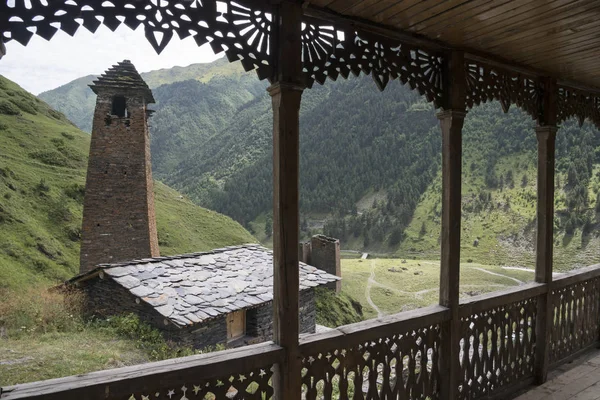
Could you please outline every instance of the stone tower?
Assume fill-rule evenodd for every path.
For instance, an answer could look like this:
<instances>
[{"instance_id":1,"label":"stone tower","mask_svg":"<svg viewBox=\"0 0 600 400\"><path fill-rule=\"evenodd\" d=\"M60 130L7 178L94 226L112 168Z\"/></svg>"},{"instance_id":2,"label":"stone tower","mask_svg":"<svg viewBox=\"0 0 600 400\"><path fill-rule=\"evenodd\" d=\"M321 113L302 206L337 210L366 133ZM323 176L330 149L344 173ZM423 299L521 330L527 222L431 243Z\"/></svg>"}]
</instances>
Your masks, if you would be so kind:
<instances>
[{"instance_id":1,"label":"stone tower","mask_svg":"<svg viewBox=\"0 0 600 400\"><path fill-rule=\"evenodd\" d=\"M151 168L149 134L147 122L150 112L146 105L155 102L151 91L130 61L126 60L111 68L89 86L98 95L94 115L84 202L80 262L80 273L89 271L99 264L159 256Z\"/></svg>"}]
</instances>

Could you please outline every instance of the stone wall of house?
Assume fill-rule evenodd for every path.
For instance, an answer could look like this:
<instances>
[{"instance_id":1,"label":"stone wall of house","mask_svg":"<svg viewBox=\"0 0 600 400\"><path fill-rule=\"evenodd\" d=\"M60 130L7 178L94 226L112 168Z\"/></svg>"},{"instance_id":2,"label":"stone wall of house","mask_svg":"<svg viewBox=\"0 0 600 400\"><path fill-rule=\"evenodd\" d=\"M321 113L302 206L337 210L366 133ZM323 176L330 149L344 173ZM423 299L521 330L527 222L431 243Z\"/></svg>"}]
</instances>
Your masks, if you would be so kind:
<instances>
[{"instance_id":1,"label":"stone wall of house","mask_svg":"<svg viewBox=\"0 0 600 400\"><path fill-rule=\"evenodd\" d=\"M256 341L264 341L271 340L273 333L273 304L271 302L263 306L248 310L246 314L246 334L259 339ZM300 320L300 333L315 333L316 315L315 293L313 289L308 289L300 292L299 304Z\"/></svg>"},{"instance_id":2,"label":"stone wall of house","mask_svg":"<svg viewBox=\"0 0 600 400\"><path fill-rule=\"evenodd\" d=\"M122 286L114 281L110 278L105 276L104 279L97 277L81 282L80 287L84 295L85 306L84 309L89 316L93 315L104 318L111 316L132 313L138 315L141 320L163 331L167 331L179 329L171 324L165 324L165 318L161 315L149 304L139 299Z\"/></svg>"},{"instance_id":3,"label":"stone wall of house","mask_svg":"<svg viewBox=\"0 0 600 400\"><path fill-rule=\"evenodd\" d=\"M193 347L199 349L227 343L227 324L225 315L205 322L188 327L180 328L171 323L151 306L133 295L126 289L106 276L103 280L97 277L81 282L81 288L85 296L86 303L85 308L90 314L104 318L111 316L133 313L139 316L141 320L158 329L166 340L172 341L180 345ZM254 343L271 340L273 333L273 306L271 302L257 308L246 310L246 335L252 337L248 343ZM313 289L308 289L300 292L299 304L300 318L300 333L315 333L316 313L315 295Z\"/></svg>"},{"instance_id":4,"label":"stone wall of house","mask_svg":"<svg viewBox=\"0 0 600 400\"><path fill-rule=\"evenodd\" d=\"M204 349L209 347L213 347L219 344L227 344L227 331L226 316L224 315L205 322L181 329L179 332L168 332L170 333L164 336L181 345L192 347L198 349Z\"/></svg>"},{"instance_id":5,"label":"stone wall of house","mask_svg":"<svg viewBox=\"0 0 600 400\"><path fill-rule=\"evenodd\" d=\"M128 93L112 88L99 88L94 118L87 173L83 215L80 263L80 273L87 272L99 264L159 256L159 252L155 217L153 187L151 168L149 134L147 124L147 112L143 93ZM114 95L125 95L128 115L122 118L111 116Z\"/></svg>"},{"instance_id":6,"label":"stone wall of house","mask_svg":"<svg viewBox=\"0 0 600 400\"><path fill-rule=\"evenodd\" d=\"M170 322L150 305L134 296L126 289L109 278L102 279L95 278L82 282L81 288L85 296L85 310L88 310L88 314L104 318L116 315L122 315L132 313L138 315L141 320L158 329L165 339L183 346L188 346L200 349L227 342L227 331L225 315L195 326L180 328Z\"/></svg>"},{"instance_id":7,"label":"stone wall of house","mask_svg":"<svg viewBox=\"0 0 600 400\"><path fill-rule=\"evenodd\" d=\"M316 309L315 294L314 289L308 289L300 292L299 306L300 318L300 333L315 333L316 317Z\"/></svg>"}]
</instances>

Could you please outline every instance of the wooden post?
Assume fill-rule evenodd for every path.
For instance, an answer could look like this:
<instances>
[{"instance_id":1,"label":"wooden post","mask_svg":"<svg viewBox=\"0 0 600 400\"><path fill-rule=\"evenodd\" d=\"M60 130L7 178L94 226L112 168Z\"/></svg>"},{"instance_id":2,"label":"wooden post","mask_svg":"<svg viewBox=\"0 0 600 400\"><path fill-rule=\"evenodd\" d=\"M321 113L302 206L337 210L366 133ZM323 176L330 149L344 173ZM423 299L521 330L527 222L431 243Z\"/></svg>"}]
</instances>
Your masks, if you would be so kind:
<instances>
[{"instance_id":1,"label":"wooden post","mask_svg":"<svg viewBox=\"0 0 600 400\"><path fill-rule=\"evenodd\" d=\"M461 225L461 178L462 156L462 129L465 116L465 94L466 82L464 60L464 55L460 52L453 52L450 56L446 73L447 91L446 108L437 115L441 122L442 138L442 172L443 178L440 285L440 305L450 308L452 317L442 330L442 339L440 357L441 394L440 398L451 400L458 398L459 372L460 372L459 357L460 323L459 314L460 241Z\"/></svg>"},{"instance_id":2,"label":"wooden post","mask_svg":"<svg viewBox=\"0 0 600 400\"><path fill-rule=\"evenodd\" d=\"M537 203L537 235L535 280L539 283L545 283L548 289L546 293L538 298L536 322L536 345L535 368L535 380L538 385L546 382L549 364L549 344L553 317L551 291L553 260L553 242L555 166L556 113L555 86L554 82L548 79L543 81L544 91L542 102L542 114L536 132L538 143Z\"/></svg>"},{"instance_id":3,"label":"wooden post","mask_svg":"<svg viewBox=\"0 0 600 400\"><path fill-rule=\"evenodd\" d=\"M298 252L299 234L299 114L302 91L301 35L301 7L296 4L283 2L276 7L273 14L274 24L271 46L273 53L274 70L273 83L268 90L272 98L274 128L273 129L273 255L274 303L273 341L284 348L284 361L276 366L273 377L274 399L301 399L301 360L298 347L299 321L299 256Z\"/></svg>"}]
</instances>

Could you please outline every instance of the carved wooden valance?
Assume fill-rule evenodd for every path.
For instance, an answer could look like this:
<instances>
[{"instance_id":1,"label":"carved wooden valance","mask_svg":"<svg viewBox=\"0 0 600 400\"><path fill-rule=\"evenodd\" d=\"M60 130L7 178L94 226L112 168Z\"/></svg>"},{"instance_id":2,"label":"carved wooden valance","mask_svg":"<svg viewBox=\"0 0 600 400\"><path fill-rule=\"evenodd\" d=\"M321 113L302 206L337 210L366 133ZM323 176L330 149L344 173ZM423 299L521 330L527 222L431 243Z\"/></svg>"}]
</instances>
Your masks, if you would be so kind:
<instances>
[{"instance_id":1,"label":"carved wooden valance","mask_svg":"<svg viewBox=\"0 0 600 400\"><path fill-rule=\"evenodd\" d=\"M248 2L227 0L130 0L126 1L80 0L8 0L0 3L0 43L15 40L25 46L35 34L50 40L59 29L73 36L81 26L94 33L102 23L113 31L123 24L132 29L143 26L149 43L159 53L166 47L175 34L180 38L193 37L198 45L209 43L215 53L225 52L229 61L240 61L246 71L256 70L259 79L272 79L274 64L271 48L275 42L272 37L274 30L274 5L257 1ZM362 73L371 75L380 91L385 89L389 82L396 79L422 94L437 107L443 107L445 85L444 68L448 53L366 31L333 21L304 16L302 24L302 60L306 86L311 87L316 82L323 85L327 78L334 80ZM540 98L543 89L538 76L479 60L467 59L465 65L467 80L466 108L497 99L505 111L514 103L537 120L543 111ZM559 86L557 91L559 122L575 116L581 121L586 118L600 127L600 101L597 95L566 86Z\"/></svg>"}]
</instances>

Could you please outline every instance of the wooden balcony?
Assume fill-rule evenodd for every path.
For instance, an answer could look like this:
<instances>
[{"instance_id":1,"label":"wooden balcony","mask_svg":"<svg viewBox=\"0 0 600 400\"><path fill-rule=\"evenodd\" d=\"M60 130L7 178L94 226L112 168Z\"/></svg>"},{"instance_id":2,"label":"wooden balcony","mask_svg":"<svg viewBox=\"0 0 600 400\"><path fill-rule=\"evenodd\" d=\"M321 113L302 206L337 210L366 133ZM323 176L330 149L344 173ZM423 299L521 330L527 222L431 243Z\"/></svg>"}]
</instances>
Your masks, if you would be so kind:
<instances>
[{"instance_id":1,"label":"wooden balcony","mask_svg":"<svg viewBox=\"0 0 600 400\"><path fill-rule=\"evenodd\" d=\"M460 399L507 398L533 383L536 363L536 347L539 342L536 336L537 304L542 296L549 295L552 307L551 338L549 345L551 371L596 346L600 338L600 265L596 265L559 277L550 284L533 283L506 291L476 296L460 303L459 312L460 319L452 322L450 310L438 305L344 326L324 333L305 336L300 339L302 399L440 399L443 372L439 361L444 332L448 331L450 323L458 323L460 377L458 391ZM231 350L70 377L3 388L1 398L5 400L22 399L159 399L264 399L273 396L273 375L276 364L284 362L283 348L271 342ZM533 393L545 393L541 386L535 389ZM600 368L597 378L600 382Z\"/></svg>"},{"instance_id":2,"label":"wooden balcony","mask_svg":"<svg viewBox=\"0 0 600 400\"><path fill-rule=\"evenodd\" d=\"M3 42L14 40L26 45L34 34L49 40L59 28L72 36L81 26L93 32L101 23L114 30L122 23L132 28L142 25L151 44L160 53L175 34L182 38L192 35L199 45L209 43L215 52L225 52L230 61L240 60L246 70L256 70L259 79L269 79L273 110L273 190L274 342L221 352L1 389L1 399L269 399L453 399L504 398L534 382L544 384L550 370L598 343L600 331L600 269L598 265L552 280L555 140L560 123L570 118L590 121L600 128L600 104L597 21L600 10L593 1L533 1L352 0L278 1L244 0L167 1L107 2L81 0L64 2L0 2L0 57L6 51ZM442 145L442 195L440 292L439 305L342 327L329 332L298 339L299 117L302 92L316 83L369 73L382 91L393 79L409 85L440 110ZM512 103L527 112L536 123L535 133L538 143L536 282L510 291L475 297L459 303L461 212L462 127L468 109L491 100L498 100L506 111Z\"/></svg>"}]
</instances>

